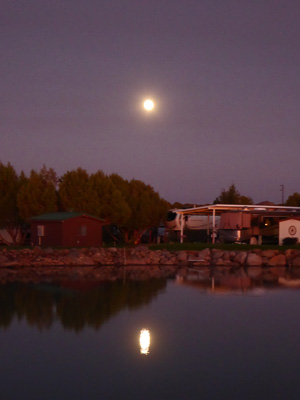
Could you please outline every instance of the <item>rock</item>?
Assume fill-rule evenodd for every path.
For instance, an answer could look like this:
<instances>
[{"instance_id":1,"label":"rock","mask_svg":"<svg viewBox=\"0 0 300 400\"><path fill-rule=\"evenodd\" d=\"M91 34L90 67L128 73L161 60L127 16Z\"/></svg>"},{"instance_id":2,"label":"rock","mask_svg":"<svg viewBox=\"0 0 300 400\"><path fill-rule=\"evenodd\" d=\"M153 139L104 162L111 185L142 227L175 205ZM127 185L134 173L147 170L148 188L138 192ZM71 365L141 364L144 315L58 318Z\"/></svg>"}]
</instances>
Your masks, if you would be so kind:
<instances>
[{"instance_id":1,"label":"rock","mask_svg":"<svg viewBox=\"0 0 300 400\"><path fill-rule=\"evenodd\" d=\"M261 255L261 252L263 252L259 249L252 249L251 252L252 253L259 255Z\"/></svg>"},{"instance_id":2,"label":"rock","mask_svg":"<svg viewBox=\"0 0 300 400\"><path fill-rule=\"evenodd\" d=\"M160 263L160 257L152 257L151 260L151 264L154 265L159 265Z\"/></svg>"},{"instance_id":3,"label":"rock","mask_svg":"<svg viewBox=\"0 0 300 400\"><path fill-rule=\"evenodd\" d=\"M234 259L234 262L240 265L244 265L247 257L247 252L243 251L241 252L237 252L237 253Z\"/></svg>"},{"instance_id":4,"label":"rock","mask_svg":"<svg viewBox=\"0 0 300 400\"><path fill-rule=\"evenodd\" d=\"M268 265L273 266L285 266L286 264L286 258L284 254L280 254L276 255L273 255L271 259L268 261Z\"/></svg>"},{"instance_id":5,"label":"rock","mask_svg":"<svg viewBox=\"0 0 300 400\"><path fill-rule=\"evenodd\" d=\"M139 253L139 257L143 258L147 258L148 256L148 252L149 254L148 250L142 249L141 249Z\"/></svg>"},{"instance_id":6,"label":"rock","mask_svg":"<svg viewBox=\"0 0 300 400\"><path fill-rule=\"evenodd\" d=\"M126 264L129 265L146 265L146 260L141 258L135 258L131 257L126 259Z\"/></svg>"},{"instance_id":7,"label":"rock","mask_svg":"<svg viewBox=\"0 0 300 400\"><path fill-rule=\"evenodd\" d=\"M223 258L222 257L216 260L214 265L217 266L228 266L232 265L232 263L229 259Z\"/></svg>"},{"instance_id":8,"label":"rock","mask_svg":"<svg viewBox=\"0 0 300 400\"><path fill-rule=\"evenodd\" d=\"M49 247L47 248L46 248L43 250L45 254L53 254L54 252L53 248Z\"/></svg>"},{"instance_id":9,"label":"rock","mask_svg":"<svg viewBox=\"0 0 300 400\"><path fill-rule=\"evenodd\" d=\"M293 264L293 260L299 257L300 257L300 251L295 249L289 249L285 252L287 264L288 266L292 266Z\"/></svg>"},{"instance_id":10,"label":"rock","mask_svg":"<svg viewBox=\"0 0 300 400\"><path fill-rule=\"evenodd\" d=\"M162 257L161 261L161 265L175 265L177 264L177 260L176 258L164 259Z\"/></svg>"},{"instance_id":11,"label":"rock","mask_svg":"<svg viewBox=\"0 0 300 400\"><path fill-rule=\"evenodd\" d=\"M268 264L269 262L269 258L267 257L262 257L262 265L266 266L270 265Z\"/></svg>"},{"instance_id":12,"label":"rock","mask_svg":"<svg viewBox=\"0 0 300 400\"><path fill-rule=\"evenodd\" d=\"M94 265L94 262L92 258L88 256L82 255L81 256L79 259L80 265L85 265L89 266Z\"/></svg>"},{"instance_id":13,"label":"rock","mask_svg":"<svg viewBox=\"0 0 300 400\"><path fill-rule=\"evenodd\" d=\"M222 258L224 258L222 259L227 261L230 260L230 252L228 251L224 251L223 254Z\"/></svg>"},{"instance_id":14,"label":"rock","mask_svg":"<svg viewBox=\"0 0 300 400\"><path fill-rule=\"evenodd\" d=\"M36 255L41 253L42 251L41 247L37 246L36 245L33 249L34 254Z\"/></svg>"},{"instance_id":15,"label":"rock","mask_svg":"<svg viewBox=\"0 0 300 400\"><path fill-rule=\"evenodd\" d=\"M262 257L260 255L253 253L249 253L246 260L246 265L251 266L253 266L258 265L258 266L262 265Z\"/></svg>"},{"instance_id":16,"label":"rock","mask_svg":"<svg viewBox=\"0 0 300 400\"><path fill-rule=\"evenodd\" d=\"M294 249L287 249L285 253L286 253L286 256L300 257L300 250Z\"/></svg>"},{"instance_id":17,"label":"rock","mask_svg":"<svg viewBox=\"0 0 300 400\"><path fill-rule=\"evenodd\" d=\"M220 262L220 258L221 260L224 254L224 251L222 251L218 249L212 249L212 264L215 265L221 265ZM224 262L222 261L221 261L222 263Z\"/></svg>"},{"instance_id":18,"label":"rock","mask_svg":"<svg viewBox=\"0 0 300 400\"><path fill-rule=\"evenodd\" d=\"M223 250L217 249L212 249L211 252L212 256L218 258L222 257L224 252Z\"/></svg>"},{"instance_id":19,"label":"rock","mask_svg":"<svg viewBox=\"0 0 300 400\"><path fill-rule=\"evenodd\" d=\"M92 255L92 260L93 258L94 263L98 264L102 264L106 262L104 262L105 258L101 255L103 254L98 253L94 253L96 254Z\"/></svg>"},{"instance_id":20,"label":"rock","mask_svg":"<svg viewBox=\"0 0 300 400\"><path fill-rule=\"evenodd\" d=\"M76 250L77 249L72 249L69 254L68 256L70 259L74 259L75 260L79 258L81 254L80 251Z\"/></svg>"},{"instance_id":21,"label":"rock","mask_svg":"<svg viewBox=\"0 0 300 400\"><path fill-rule=\"evenodd\" d=\"M209 248L207 248L203 250L198 252L198 255L199 259L210 259L211 253Z\"/></svg>"},{"instance_id":22,"label":"rock","mask_svg":"<svg viewBox=\"0 0 300 400\"><path fill-rule=\"evenodd\" d=\"M284 267L287 265L293 267L300 267L300 251L295 249L286 250L284 253L276 250L266 250L252 249L249 253L245 251L225 251L218 249L211 249L207 248L200 251L183 251L171 252L165 249L156 251L150 250L145 247L128 248L124 249L110 248L100 248L80 249L76 248L59 250L50 248L42 249L40 246L33 249L28 249L16 250L4 248L0 250L0 266L4 268L9 267L21 268L26 267L43 267L44 271L46 266L53 267L58 265L64 267L60 269L60 275L64 271L65 276L69 276L73 268L77 266L101 266L103 269L105 265L115 267L117 271L120 267L125 265L146 266L145 270L151 266L158 266L167 272L169 266L174 267L191 265L196 266L209 266L213 265L218 266L224 271L226 266L231 268L245 265L254 267L262 265ZM118 273L114 273L112 279L116 279ZM157 276L158 271L154 269L153 275ZM143 276L147 273L143 271ZM20 276L19 271L17 276ZM70 270L68 273L68 266Z\"/></svg>"},{"instance_id":23,"label":"rock","mask_svg":"<svg viewBox=\"0 0 300 400\"><path fill-rule=\"evenodd\" d=\"M8 259L6 256L2 255L0 255L0 266L1 266L6 263L7 263Z\"/></svg>"},{"instance_id":24,"label":"rock","mask_svg":"<svg viewBox=\"0 0 300 400\"><path fill-rule=\"evenodd\" d=\"M294 251L294 249L287 249L285 252L286 257L291 257L293 255Z\"/></svg>"},{"instance_id":25,"label":"rock","mask_svg":"<svg viewBox=\"0 0 300 400\"><path fill-rule=\"evenodd\" d=\"M177 260L180 261L187 261L187 253L184 251L179 251L177 254Z\"/></svg>"},{"instance_id":26,"label":"rock","mask_svg":"<svg viewBox=\"0 0 300 400\"><path fill-rule=\"evenodd\" d=\"M263 250L261 254L263 256L261 257L266 257L271 258L275 256L277 253L278 255L278 250L273 250L269 249L267 250Z\"/></svg>"}]
</instances>

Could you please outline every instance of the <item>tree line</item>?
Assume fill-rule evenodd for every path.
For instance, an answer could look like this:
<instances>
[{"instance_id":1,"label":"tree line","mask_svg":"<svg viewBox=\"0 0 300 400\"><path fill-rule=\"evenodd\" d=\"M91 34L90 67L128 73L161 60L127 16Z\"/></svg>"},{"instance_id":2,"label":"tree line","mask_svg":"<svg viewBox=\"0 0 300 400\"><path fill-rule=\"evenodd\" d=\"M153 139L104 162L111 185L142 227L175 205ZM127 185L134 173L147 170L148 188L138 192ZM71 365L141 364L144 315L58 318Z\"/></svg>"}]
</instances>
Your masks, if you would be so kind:
<instances>
[{"instance_id":1,"label":"tree line","mask_svg":"<svg viewBox=\"0 0 300 400\"><path fill-rule=\"evenodd\" d=\"M228 190L223 189L220 195L215 199L214 204L247 204L249 205L254 204L252 198L247 196L241 195L234 184L233 184L229 186ZM283 204L282 205L294 207L300 207L300 194L296 192L294 193L288 197L287 201Z\"/></svg>"},{"instance_id":2,"label":"tree line","mask_svg":"<svg viewBox=\"0 0 300 400\"><path fill-rule=\"evenodd\" d=\"M105 223L117 226L122 235L125 242L139 242L143 233L152 227L158 226L164 219L169 208L180 208L193 207L193 205L178 203L171 204L165 200L150 186L139 180L133 179L129 181L116 174L107 175L101 170L91 174L81 168L68 171L59 178L54 169L43 166L39 172L32 170L27 177L24 172L17 174L13 166L9 163L5 165L0 162L0 228L6 228L15 243L21 243L24 237L24 227L28 226L32 217L49 212L66 211L83 212L104 219ZM241 195L233 183L227 190L223 189L218 197L214 200L214 204L253 204L253 200L249 197ZM290 206L300 206L300 193L295 193L287 198L285 205ZM0 233L0 241L6 241Z\"/></svg>"},{"instance_id":3,"label":"tree line","mask_svg":"<svg viewBox=\"0 0 300 400\"><path fill-rule=\"evenodd\" d=\"M231 184L227 190L223 188L220 194L213 202L213 204L231 204L250 205L254 204L253 200L250 196L241 195L237 188L236 188L235 184ZM296 207L300 207L300 194L296 192L290 195L285 203L280 205L287 206ZM172 208L192 208L195 204L184 204L177 202L173 204ZM201 206L201 204L197 204L196 206Z\"/></svg>"},{"instance_id":4,"label":"tree line","mask_svg":"<svg viewBox=\"0 0 300 400\"><path fill-rule=\"evenodd\" d=\"M21 234L25 226L29 224L32 217L46 213L62 211L82 212L103 219L108 224L115 224L123 234L123 238L127 242L131 241L138 242L143 232L153 226L158 226L165 216L170 204L159 196L157 192L150 186L139 180L133 179L129 181L116 174L107 175L100 170L90 175L85 169L79 168L67 172L59 178L54 169L43 166L39 172L32 170L27 177L24 172L17 174L14 168L9 162L6 166L0 162L0 227L8 230L15 243L22 241Z\"/></svg>"}]
</instances>

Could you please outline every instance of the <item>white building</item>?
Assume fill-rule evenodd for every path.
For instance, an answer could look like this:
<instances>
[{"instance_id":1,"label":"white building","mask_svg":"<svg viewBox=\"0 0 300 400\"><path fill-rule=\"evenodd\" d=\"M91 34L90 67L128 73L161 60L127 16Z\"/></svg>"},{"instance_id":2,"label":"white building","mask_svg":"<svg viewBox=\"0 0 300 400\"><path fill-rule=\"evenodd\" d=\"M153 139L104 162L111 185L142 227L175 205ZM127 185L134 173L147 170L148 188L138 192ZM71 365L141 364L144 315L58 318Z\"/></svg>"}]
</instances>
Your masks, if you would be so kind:
<instances>
[{"instance_id":1,"label":"white building","mask_svg":"<svg viewBox=\"0 0 300 400\"><path fill-rule=\"evenodd\" d=\"M283 239L286 238L297 238L298 242L300 242L300 218L291 218L280 221L279 222L279 245L283 245Z\"/></svg>"}]
</instances>

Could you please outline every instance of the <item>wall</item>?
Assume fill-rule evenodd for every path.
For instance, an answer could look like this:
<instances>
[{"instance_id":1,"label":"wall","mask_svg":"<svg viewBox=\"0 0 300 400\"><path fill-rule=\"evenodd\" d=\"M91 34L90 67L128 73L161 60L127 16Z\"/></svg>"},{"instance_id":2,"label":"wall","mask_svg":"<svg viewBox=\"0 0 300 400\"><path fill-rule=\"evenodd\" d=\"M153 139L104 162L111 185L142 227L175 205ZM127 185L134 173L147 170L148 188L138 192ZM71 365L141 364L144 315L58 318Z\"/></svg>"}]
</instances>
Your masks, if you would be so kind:
<instances>
[{"instance_id":1,"label":"wall","mask_svg":"<svg viewBox=\"0 0 300 400\"><path fill-rule=\"evenodd\" d=\"M72 246L76 246L80 247L85 246L102 246L102 223L95 219L84 216L79 216L81 217L72 218L64 221L62 225L63 225L62 234L62 245L67 247Z\"/></svg>"},{"instance_id":2,"label":"wall","mask_svg":"<svg viewBox=\"0 0 300 400\"><path fill-rule=\"evenodd\" d=\"M34 221L31 225L31 242L33 245L50 246L56 245L60 245L62 240L62 225L61 221ZM38 226L44 226L44 235L39 238L37 233L38 229Z\"/></svg>"},{"instance_id":3,"label":"wall","mask_svg":"<svg viewBox=\"0 0 300 400\"><path fill-rule=\"evenodd\" d=\"M62 221L33 221L31 225L31 242L33 245L50 246L80 247L102 246L102 224L99 220L84 216L72 218ZM37 232L38 230L38 226L44 226L44 235L39 237Z\"/></svg>"},{"instance_id":4,"label":"wall","mask_svg":"<svg viewBox=\"0 0 300 400\"><path fill-rule=\"evenodd\" d=\"M220 229L237 229L250 228L251 226L251 215L240 212L225 212L221 214Z\"/></svg>"},{"instance_id":5,"label":"wall","mask_svg":"<svg viewBox=\"0 0 300 400\"><path fill-rule=\"evenodd\" d=\"M283 239L287 237L296 238L298 238L299 243L300 241L300 220L294 219L287 219L289 220L280 221L279 224L279 242L280 246L283 242Z\"/></svg>"}]
</instances>

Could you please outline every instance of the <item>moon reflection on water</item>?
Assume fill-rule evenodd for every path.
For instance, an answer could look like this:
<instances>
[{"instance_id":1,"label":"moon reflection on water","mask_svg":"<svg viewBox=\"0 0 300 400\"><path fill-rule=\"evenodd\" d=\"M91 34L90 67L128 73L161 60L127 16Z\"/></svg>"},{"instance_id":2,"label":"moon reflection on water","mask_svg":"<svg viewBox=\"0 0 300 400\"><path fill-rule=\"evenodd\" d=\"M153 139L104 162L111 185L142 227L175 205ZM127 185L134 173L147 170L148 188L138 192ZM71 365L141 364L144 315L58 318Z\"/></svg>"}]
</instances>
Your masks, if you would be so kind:
<instances>
[{"instance_id":1,"label":"moon reflection on water","mask_svg":"<svg viewBox=\"0 0 300 400\"><path fill-rule=\"evenodd\" d=\"M148 355L150 351L150 331L147 329L142 329L140 332L139 340L140 346L140 353L144 355Z\"/></svg>"}]
</instances>

